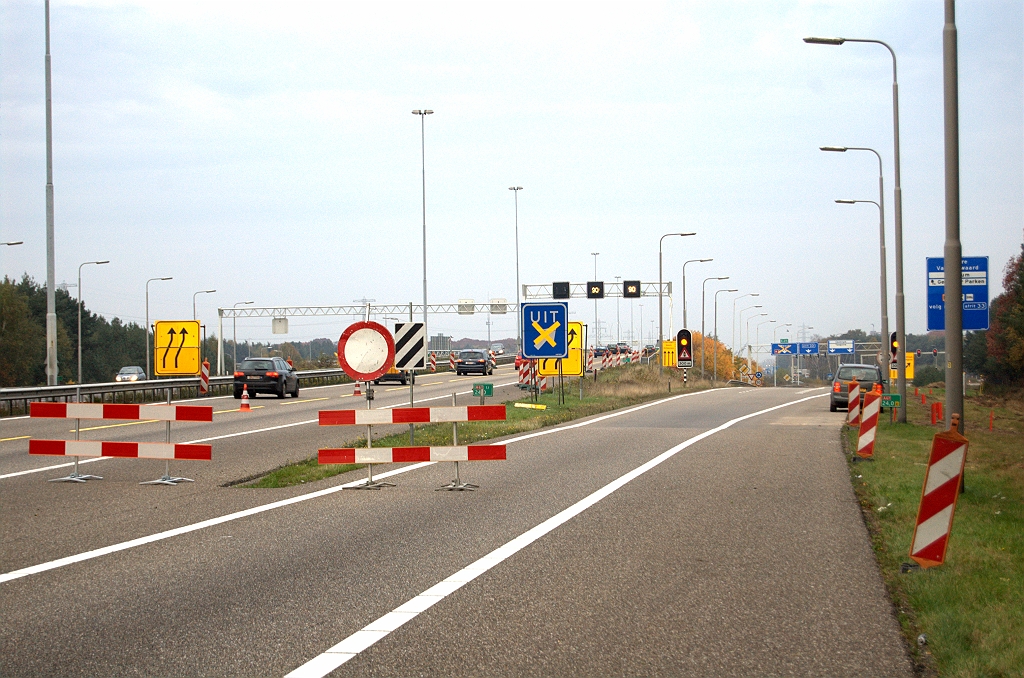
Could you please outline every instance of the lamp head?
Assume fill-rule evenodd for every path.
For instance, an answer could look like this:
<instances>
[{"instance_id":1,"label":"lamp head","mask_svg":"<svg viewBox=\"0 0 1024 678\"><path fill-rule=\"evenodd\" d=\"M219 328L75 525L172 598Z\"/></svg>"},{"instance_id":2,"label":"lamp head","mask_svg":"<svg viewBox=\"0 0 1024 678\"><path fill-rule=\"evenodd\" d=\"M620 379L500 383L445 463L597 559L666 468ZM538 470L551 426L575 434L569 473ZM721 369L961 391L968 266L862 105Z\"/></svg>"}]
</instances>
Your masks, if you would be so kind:
<instances>
[{"instance_id":1,"label":"lamp head","mask_svg":"<svg viewBox=\"0 0 1024 678\"><path fill-rule=\"evenodd\" d=\"M92 262L99 265L107 264L110 263L109 260L105 260L101 261Z\"/></svg>"},{"instance_id":2,"label":"lamp head","mask_svg":"<svg viewBox=\"0 0 1024 678\"><path fill-rule=\"evenodd\" d=\"M845 43L846 39L837 37L833 38L821 37L808 37L803 39L805 43L811 44L834 45L841 45Z\"/></svg>"},{"instance_id":3,"label":"lamp head","mask_svg":"<svg viewBox=\"0 0 1024 678\"><path fill-rule=\"evenodd\" d=\"M716 279L720 280L724 280L729 279L729 276L722 276L724 277L719 277Z\"/></svg>"},{"instance_id":4,"label":"lamp head","mask_svg":"<svg viewBox=\"0 0 1024 678\"><path fill-rule=\"evenodd\" d=\"M855 204L856 202L855 200L849 199L836 199L835 202L839 204Z\"/></svg>"},{"instance_id":5,"label":"lamp head","mask_svg":"<svg viewBox=\"0 0 1024 678\"><path fill-rule=\"evenodd\" d=\"M708 259L703 259L697 260L700 262L709 262L713 261L713 258L706 258Z\"/></svg>"},{"instance_id":6,"label":"lamp head","mask_svg":"<svg viewBox=\"0 0 1024 678\"><path fill-rule=\"evenodd\" d=\"M833 152L845 152L849 149L847 147L833 146L823 146L818 148L822 151Z\"/></svg>"}]
</instances>

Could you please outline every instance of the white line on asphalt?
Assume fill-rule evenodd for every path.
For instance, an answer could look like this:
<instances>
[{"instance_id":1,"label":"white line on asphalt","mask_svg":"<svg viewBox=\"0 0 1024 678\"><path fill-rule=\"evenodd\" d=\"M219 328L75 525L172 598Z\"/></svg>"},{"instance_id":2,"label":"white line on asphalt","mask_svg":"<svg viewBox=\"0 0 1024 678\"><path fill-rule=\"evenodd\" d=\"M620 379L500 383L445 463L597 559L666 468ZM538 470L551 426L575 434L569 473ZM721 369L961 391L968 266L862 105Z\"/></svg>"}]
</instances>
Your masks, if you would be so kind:
<instances>
[{"instance_id":1,"label":"white line on asphalt","mask_svg":"<svg viewBox=\"0 0 1024 678\"><path fill-rule=\"evenodd\" d=\"M193 444L248 435L282 429L300 425L318 423L318 418L281 425L205 438L185 442L181 444ZM9 473L0 475L0 480L7 478L47 471L73 466L72 462ZM420 403L449 398L450 394L440 396L416 399L416 403ZM99 457L91 459L81 460L80 464L97 462L112 459L109 457ZM397 407L406 407L405 403L385 406L379 409L389 409ZM503 384L496 384L495 389L519 383L517 382L510 382ZM464 395L471 394L472 390L456 393L456 395Z\"/></svg>"},{"instance_id":2,"label":"white line on asphalt","mask_svg":"<svg viewBox=\"0 0 1024 678\"><path fill-rule=\"evenodd\" d=\"M93 550L9 572L0 574L0 584L20 578L161 540L288 505L331 494L345 488L366 482L362 479L350 483L264 505L151 535ZM714 391L703 391L679 395L621 411L585 422L527 434L502 443L520 441L564 430L574 429L613 417L622 416L650 406L675 400L679 398L709 393ZM432 465L437 462L423 462L379 474L375 477L382 478L396 475L427 466Z\"/></svg>"},{"instance_id":3,"label":"white line on asphalt","mask_svg":"<svg viewBox=\"0 0 1024 678\"><path fill-rule=\"evenodd\" d=\"M287 674L286 678L319 678L327 675L371 646L452 593L570 520L628 483L694 444L745 420L828 394L819 394L762 410L736 418L686 440L620 477L538 525L484 556L344 639L339 643ZM675 398L658 401L662 403Z\"/></svg>"}]
</instances>

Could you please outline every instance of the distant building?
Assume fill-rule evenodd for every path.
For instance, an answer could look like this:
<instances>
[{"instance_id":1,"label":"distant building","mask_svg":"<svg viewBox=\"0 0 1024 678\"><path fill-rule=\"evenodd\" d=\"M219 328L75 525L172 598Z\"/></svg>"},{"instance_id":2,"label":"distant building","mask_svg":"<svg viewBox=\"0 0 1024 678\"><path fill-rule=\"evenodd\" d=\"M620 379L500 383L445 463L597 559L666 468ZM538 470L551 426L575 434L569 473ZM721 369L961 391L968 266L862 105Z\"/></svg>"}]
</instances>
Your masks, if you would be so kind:
<instances>
[{"instance_id":1,"label":"distant building","mask_svg":"<svg viewBox=\"0 0 1024 678\"><path fill-rule=\"evenodd\" d=\"M434 352L447 352L451 350L452 344L452 337L447 335L437 334L430 338L429 343L429 351Z\"/></svg>"}]
</instances>

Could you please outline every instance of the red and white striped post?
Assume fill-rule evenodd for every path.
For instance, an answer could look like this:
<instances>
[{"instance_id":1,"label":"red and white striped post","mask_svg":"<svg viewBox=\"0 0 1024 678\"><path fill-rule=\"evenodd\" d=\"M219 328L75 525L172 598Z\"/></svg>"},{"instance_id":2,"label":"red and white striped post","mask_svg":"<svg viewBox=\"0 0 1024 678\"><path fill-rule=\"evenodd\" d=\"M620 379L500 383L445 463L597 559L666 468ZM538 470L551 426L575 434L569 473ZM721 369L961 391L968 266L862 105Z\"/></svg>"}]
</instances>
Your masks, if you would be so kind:
<instances>
[{"instance_id":1,"label":"red and white striped post","mask_svg":"<svg viewBox=\"0 0 1024 678\"><path fill-rule=\"evenodd\" d=\"M453 351L449 351L449 368L451 372L456 372L456 359Z\"/></svg>"},{"instance_id":2,"label":"red and white striped post","mask_svg":"<svg viewBox=\"0 0 1024 678\"><path fill-rule=\"evenodd\" d=\"M436 353L432 352L430 354L430 365L429 370L433 373L437 371L437 364Z\"/></svg>"},{"instance_id":3,"label":"red and white striped post","mask_svg":"<svg viewBox=\"0 0 1024 678\"><path fill-rule=\"evenodd\" d=\"M518 371L518 386L521 388L527 388L529 385L529 377L530 373L529 366L530 362L525 360L520 363Z\"/></svg>"},{"instance_id":4,"label":"red and white striped post","mask_svg":"<svg viewBox=\"0 0 1024 678\"><path fill-rule=\"evenodd\" d=\"M958 433L959 415L953 414L950 429L935 435L925 476L921 499L910 551L910 558L923 568L933 567L944 563L968 448L968 440Z\"/></svg>"},{"instance_id":5,"label":"red and white striped post","mask_svg":"<svg viewBox=\"0 0 1024 678\"><path fill-rule=\"evenodd\" d=\"M858 381L854 380L848 386L848 420L847 422L850 426L859 425L860 409L860 389Z\"/></svg>"},{"instance_id":6,"label":"red and white striped post","mask_svg":"<svg viewBox=\"0 0 1024 678\"><path fill-rule=\"evenodd\" d=\"M588 372L594 371L594 354L593 349L589 349L587 356L587 361L585 370Z\"/></svg>"},{"instance_id":7,"label":"red and white striped post","mask_svg":"<svg viewBox=\"0 0 1024 678\"><path fill-rule=\"evenodd\" d=\"M859 431L858 444L856 454L858 459L873 459L873 448L875 442L881 402L881 394L870 392L864 395Z\"/></svg>"},{"instance_id":8,"label":"red and white striped post","mask_svg":"<svg viewBox=\"0 0 1024 678\"><path fill-rule=\"evenodd\" d=\"M206 360L204 360L201 367L199 391L200 396L208 395L209 391L210 369L210 363Z\"/></svg>"}]
</instances>

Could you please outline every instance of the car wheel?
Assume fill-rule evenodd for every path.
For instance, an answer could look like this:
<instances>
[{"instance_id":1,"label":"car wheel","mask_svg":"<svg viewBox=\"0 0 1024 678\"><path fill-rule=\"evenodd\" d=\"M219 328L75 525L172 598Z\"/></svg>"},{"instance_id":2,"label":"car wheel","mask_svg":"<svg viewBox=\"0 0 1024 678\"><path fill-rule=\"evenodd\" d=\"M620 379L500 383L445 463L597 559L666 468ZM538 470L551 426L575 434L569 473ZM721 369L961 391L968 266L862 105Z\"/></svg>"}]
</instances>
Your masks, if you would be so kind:
<instances>
[{"instance_id":1,"label":"car wheel","mask_svg":"<svg viewBox=\"0 0 1024 678\"><path fill-rule=\"evenodd\" d=\"M237 399L241 399L242 395L242 390L236 389L234 391L234 398Z\"/></svg>"},{"instance_id":2,"label":"car wheel","mask_svg":"<svg viewBox=\"0 0 1024 678\"><path fill-rule=\"evenodd\" d=\"M285 398L287 394L286 389L286 381L282 380L277 393L277 398L281 399Z\"/></svg>"},{"instance_id":3,"label":"car wheel","mask_svg":"<svg viewBox=\"0 0 1024 678\"><path fill-rule=\"evenodd\" d=\"M298 398L299 396L299 384L298 379L296 379L295 386L292 392L292 397L294 398Z\"/></svg>"},{"instance_id":4,"label":"car wheel","mask_svg":"<svg viewBox=\"0 0 1024 678\"><path fill-rule=\"evenodd\" d=\"M838 408L834 401L830 401L830 412L837 412Z\"/></svg>"}]
</instances>

